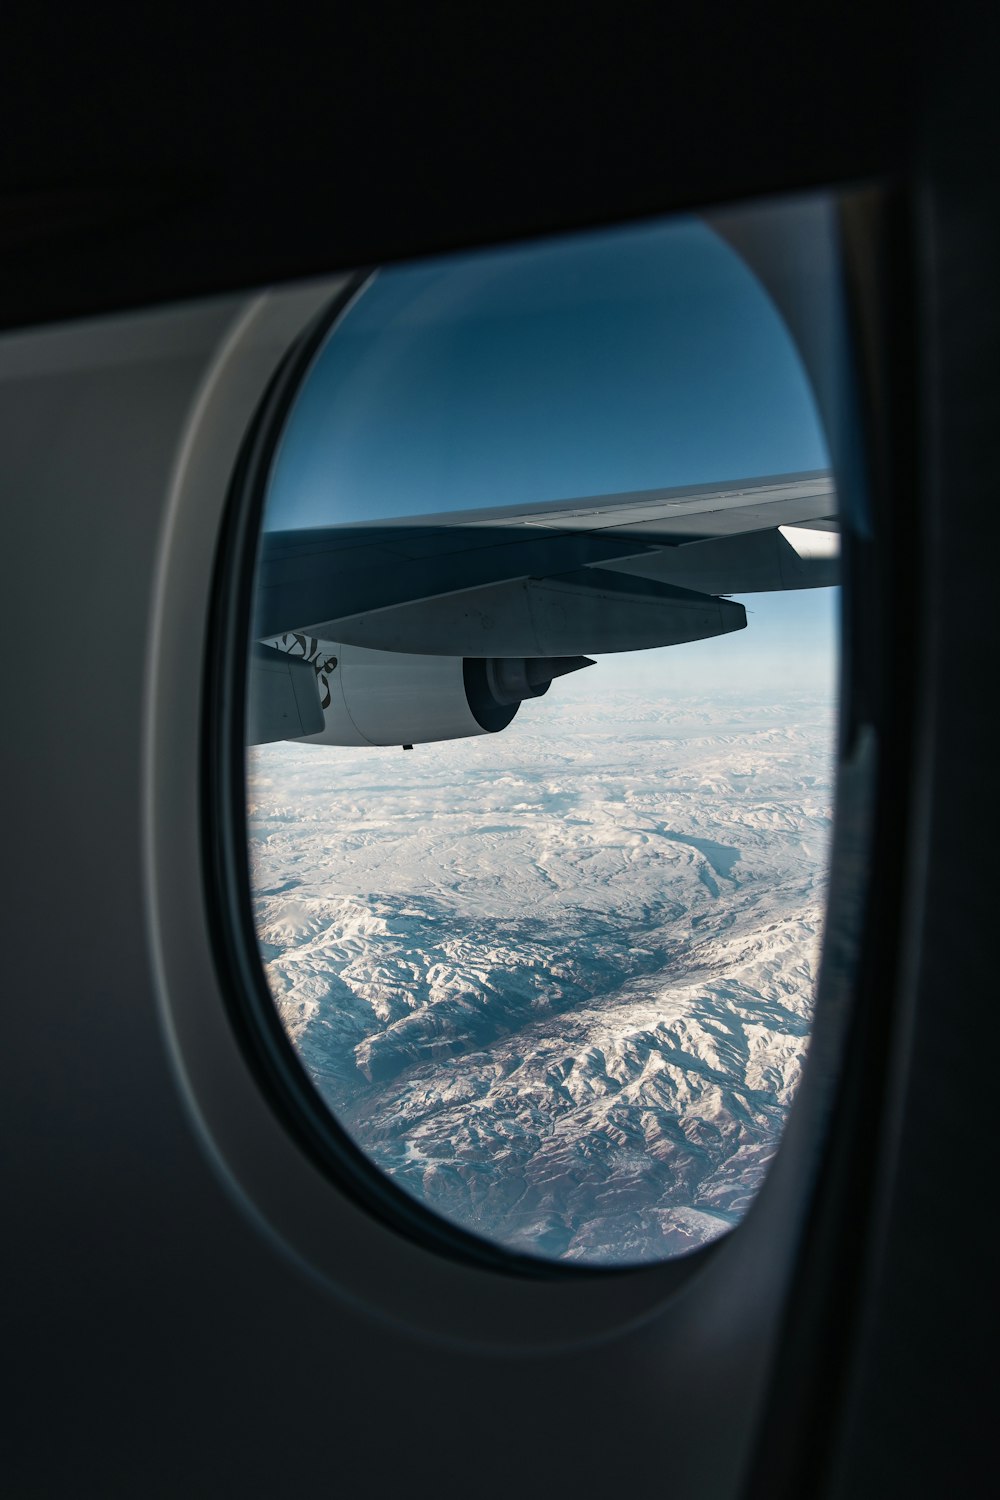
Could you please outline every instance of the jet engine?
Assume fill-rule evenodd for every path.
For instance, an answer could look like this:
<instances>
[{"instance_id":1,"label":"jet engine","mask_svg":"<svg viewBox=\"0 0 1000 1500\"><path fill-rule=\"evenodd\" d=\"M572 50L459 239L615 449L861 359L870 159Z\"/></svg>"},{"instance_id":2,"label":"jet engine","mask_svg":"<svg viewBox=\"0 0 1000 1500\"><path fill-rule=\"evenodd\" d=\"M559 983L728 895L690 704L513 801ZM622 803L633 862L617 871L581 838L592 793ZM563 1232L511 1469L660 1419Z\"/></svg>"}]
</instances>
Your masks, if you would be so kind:
<instances>
[{"instance_id":1,"label":"jet engine","mask_svg":"<svg viewBox=\"0 0 1000 1500\"><path fill-rule=\"evenodd\" d=\"M523 700L544 695L553 679L594 664L586 657L456 657L399 653L325 641L299 633L289 633L255 646L249 674L248 743L255 744L287 739L330 745L412 745L497 732L509 726Z\"/></svg>"}]
</instances>

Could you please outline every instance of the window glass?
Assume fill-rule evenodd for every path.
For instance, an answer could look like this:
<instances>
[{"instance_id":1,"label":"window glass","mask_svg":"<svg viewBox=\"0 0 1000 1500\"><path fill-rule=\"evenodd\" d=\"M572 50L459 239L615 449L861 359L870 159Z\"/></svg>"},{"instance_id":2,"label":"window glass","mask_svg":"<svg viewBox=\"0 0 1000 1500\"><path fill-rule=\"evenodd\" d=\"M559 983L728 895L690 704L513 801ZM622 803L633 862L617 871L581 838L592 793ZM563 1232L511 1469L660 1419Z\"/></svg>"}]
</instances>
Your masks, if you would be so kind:
<instances>
[{"instance_id":1,"label":"window glass","mask_svg":"<svg viewBox=\"0 0 1000 1500\"><path fill-rule=\"evenodd\" d=\"M449 1222L517 1253L591 1265L629 1264L679 1255L717 1238L745 1214L777 1149L808 1043L823 920L832 795L838 548L836 496L815 403L792 340L772 303L741 259L702 222L678 220L380 271L331 330L299 391L277 450L265 500L250 668L247 781L253 911L267 984L309 1082L377 1170Z\"/></svg>"}]
</instances>

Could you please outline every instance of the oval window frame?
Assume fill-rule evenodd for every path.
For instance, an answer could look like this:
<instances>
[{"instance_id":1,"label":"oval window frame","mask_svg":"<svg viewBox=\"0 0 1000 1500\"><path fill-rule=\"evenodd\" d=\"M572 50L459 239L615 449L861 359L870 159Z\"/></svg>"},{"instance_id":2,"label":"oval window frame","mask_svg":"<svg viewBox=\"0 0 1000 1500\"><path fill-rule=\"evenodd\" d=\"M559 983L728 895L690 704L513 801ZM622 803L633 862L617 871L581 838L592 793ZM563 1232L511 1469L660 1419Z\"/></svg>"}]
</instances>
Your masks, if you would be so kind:
<instances>
[{"instance_id":1,"label":"oval window frame","mask_svg":"<svg viewBox=\"0 0 1000 1500\"><path fill-rule=\"evenodd\" d=\"M277 1182L275 1151L266 1165L250 1160L232 1110L206 1095L204 1073L211 1054L192 1033L192 1017L170 976L161 972L161 993L177 1064L207 1145L239 1199L299 1261L336 1291L392 1317L462 1343L470 1336L464 1298L480 1304L485 1281L494 1313L475 1331L474 1342L521 1348L590 1340L647 1317L695 1274L710 1274L712 1261L731 1259L733 1240L744 1241L764 1202L788 1196L787 1182L815 1167L817 1121L825 1119L844 1032L842 1008L821 1048L814 1044L777 1162L747 1218L724 1238L681 1258L630 1268L569 1265L516 1255L449 1224L395 1187L350 1143L366 1178L377 1177L380 1189L374 1195L345 1184L340 1153L329 1154L327 1133L334 1118L310 1085L282 1028L278 1054L287 1049L280 1069L260 1044L263 1032L247 1021L246 989L281 1028L258 956L249 902L233 927L233 885L246 881L244 781L241 709L253 570L247 561L248 530L256 540L257 513L246 504L251 475L266 474L269 449L279 438L282 417L323 338L364 282L351 282L266 294L244 310L209 371L182 442L171 507L170 546L164 551L151 646L178 671L171 573L177 573L180 552L218 536L202 645L210 641L199 705L201 740L197 779L203 839L198 852L208 954L214 979L223 991L230 1046L236 1041L244 1106L250 1081L267 1116L294 1148L310 1185ZM325 1124L318 1137L288 1110L287 1081L279 1082L290 1055L294 1062L294 1090L317 1100ZM327 1211L334 1200L351 1206L353 1229L364 1224L362 1260L330 1252L344 1248ZM385 1297L386 1235L391 1239L390 1261L407 1245L415 1282L399 1297ZM164 859L163 791L153 759L151 766L151 853ZM149 743L155 746L163 726L157 703L165 672L158 670L151 698ZM829 1011L823 979L835 912L829 912L817 1006ZM824 407L814 370L817 349L805 350L794 326L790 328ZM229 444L228 485L222 531L219 478ZM805 1199L801 1191L790 1206L792 1222L801 1216ZM232 1078L235 1060L230 1054L223 1068ZM163 929L162 903L153 920ZM837 364L837 351L818 350ZM812 1084L821 1071L827 1087ZM835 449L827 410L822 412Z\"/></svg>"}]
</instances>

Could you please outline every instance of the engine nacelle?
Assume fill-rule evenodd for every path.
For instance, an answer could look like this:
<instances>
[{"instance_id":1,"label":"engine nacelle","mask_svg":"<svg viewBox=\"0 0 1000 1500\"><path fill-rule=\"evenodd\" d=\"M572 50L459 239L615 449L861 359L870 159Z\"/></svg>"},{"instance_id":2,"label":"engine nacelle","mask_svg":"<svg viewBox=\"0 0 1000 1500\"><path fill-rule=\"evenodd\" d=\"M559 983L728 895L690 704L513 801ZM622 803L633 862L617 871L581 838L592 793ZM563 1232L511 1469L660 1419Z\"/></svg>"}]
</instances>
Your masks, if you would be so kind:
<instances>
[{"instance_id":1,"label":"engine nacelle","mask_svg":"<svg viewBox=\"0 0 1000 1500\"><path fill-rule=\"evenodd\" d=\"M498 732L510 724L523 700L545 694L552 679L592 664L587 657L539 658L471 658L407 654L323 641L298 633L289 633L266 641L251 664L248 742L255 743L288 738L307 743L350 746L412 745ZM285 657L300 701L302 694L302 668L308 664L314 671L316 698L311 719L299 704L291 713L274 713L275 682L287 697L288 687L272 669ZM318 732L298 733L307 723L317 723L315 708L322 710L323 726Z\"/></svg>"}]
</instances>

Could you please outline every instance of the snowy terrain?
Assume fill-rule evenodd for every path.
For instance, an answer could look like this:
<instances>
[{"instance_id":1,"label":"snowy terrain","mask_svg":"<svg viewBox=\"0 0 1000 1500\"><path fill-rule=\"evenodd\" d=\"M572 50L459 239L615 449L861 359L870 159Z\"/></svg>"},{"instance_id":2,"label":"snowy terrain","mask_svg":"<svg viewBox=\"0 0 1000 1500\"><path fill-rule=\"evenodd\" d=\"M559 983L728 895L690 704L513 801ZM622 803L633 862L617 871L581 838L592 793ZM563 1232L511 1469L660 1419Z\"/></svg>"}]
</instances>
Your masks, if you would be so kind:
<instances>
[{"instance_id":1,"label":"snowy terrain","mask_svg":"<svg viewBox=\"0 0 1000 1500\"><path fill-rule=\"evenodd\" d=\"M279 743L249 752L251 864L260 947L279 1012L318 1090L373 1159L413 1194L470 1229L522 1251L589 1263L628 1263L680 1253L718 1235L745 1212L774 1154L804 1060L819 950L831 815L832 701L825 695L657 700L634 689L609 701L595 672L523 709L504 734L414 749L354 750Z\"/></svg>"}]
</instances>

